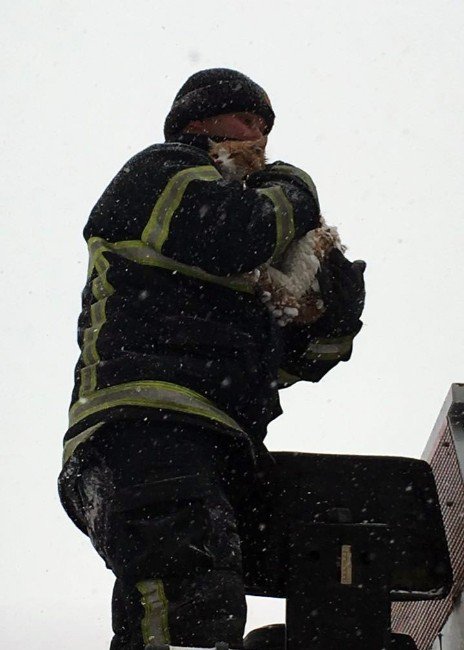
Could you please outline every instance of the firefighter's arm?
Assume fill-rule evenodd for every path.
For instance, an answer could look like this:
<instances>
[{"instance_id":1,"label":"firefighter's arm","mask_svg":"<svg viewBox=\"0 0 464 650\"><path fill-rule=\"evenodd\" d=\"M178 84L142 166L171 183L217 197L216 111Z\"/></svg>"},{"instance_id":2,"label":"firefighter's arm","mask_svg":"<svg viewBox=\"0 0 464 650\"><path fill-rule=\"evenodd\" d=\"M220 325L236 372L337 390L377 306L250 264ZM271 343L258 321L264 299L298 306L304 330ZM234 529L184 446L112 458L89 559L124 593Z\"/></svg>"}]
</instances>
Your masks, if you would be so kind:
<instances>
[{"instance_id":1,"label":"firefighter's arm","mask_svg":"<svg viewBox=\"0 0 464 650\"><path fill-rule=\"evenodd\" d=\"M283 331L285 352L278 384L283 388L301 380L317 382L341 361L348 361L351 356L354 338L363 326L360 317L364 307L365 296L364 277L365 263L361 261L349 262L339 250L334 250L328 257L318 275L321 295L327 309L319 320L310 325L288 324Z\"/></svg>"},{"instance_id":2,"label":"firefighter's arm","mask_svg":"<svg viewBox=\"0 0 464 650\"><path fill-rule=\"evenodd\" d=\"M199 267L208 272L218 275L226 275L247 272L267 261L279 258L293 238L302 236L308 231L318 226L320 217L317 194L310 178L295 168L286 167L282 170L268 169L249 177L245 186L239 181L225 181L212 164L184 165L180 167L173 160L171 174L168 182L153 206L150 217L142 233L142 240L160 253L185 264Z\"/></svg>"},{"instance_id":3,"label":"firefighter's arm","mask_svg":"<svg viewBox=\"0 0 464 650\"><path fill-rule=\"evenodd\" d=\"M138 154L128 161L111 182L93 209L84 232L86 239L97 236L111 241L138 240L165 256L217 275L228 275L250 271L266 261L278 259L291 241L319 225L320 219L317 193L310 177L297 168L278 163L248 177L246 185L238 181L225 181L205 151L193 147L175 144L170 146L156 145Z\"/></svg>"}]
</instances>

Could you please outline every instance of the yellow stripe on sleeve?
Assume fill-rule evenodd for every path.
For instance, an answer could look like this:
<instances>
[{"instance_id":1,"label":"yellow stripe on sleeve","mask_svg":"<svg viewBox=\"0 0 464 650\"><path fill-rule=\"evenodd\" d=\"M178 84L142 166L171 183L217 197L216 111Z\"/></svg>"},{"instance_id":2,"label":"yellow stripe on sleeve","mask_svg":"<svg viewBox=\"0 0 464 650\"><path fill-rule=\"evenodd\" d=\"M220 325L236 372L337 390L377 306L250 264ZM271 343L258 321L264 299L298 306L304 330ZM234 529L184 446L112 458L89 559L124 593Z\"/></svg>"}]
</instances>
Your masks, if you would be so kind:
<instances>
[{"instance_id":1,"label":"yellow stripe on sleeve","mask_svg":"<svg viewBox=\"0 0 464 650\"><path fill-rule=\"evenodd\" d=\"M205 165L185 169L180 171L171 178L155 204L148 222L143 231L141 238L142 242L150 245L160 253L163 245L168 237L170 224L173 216L182 201L185 192L188 186L191 182L196 180L205 181L216 181L222 178L221 174L211 165Z\"/></svg>"},{"instance_id":2,"label":"yellow stripe on sleeve","mask_svg":"<svg viewBox=\"0 0 464 650\"><path fill-rule=\"evenodd\" d=\"M265 196L271 200L274 206L276 222L276 244L270 262L275 262L280 258L293 239L295 234L293 207L281 187L275 187L258 189L257 193Z\"/></svg>"}]
</instances>

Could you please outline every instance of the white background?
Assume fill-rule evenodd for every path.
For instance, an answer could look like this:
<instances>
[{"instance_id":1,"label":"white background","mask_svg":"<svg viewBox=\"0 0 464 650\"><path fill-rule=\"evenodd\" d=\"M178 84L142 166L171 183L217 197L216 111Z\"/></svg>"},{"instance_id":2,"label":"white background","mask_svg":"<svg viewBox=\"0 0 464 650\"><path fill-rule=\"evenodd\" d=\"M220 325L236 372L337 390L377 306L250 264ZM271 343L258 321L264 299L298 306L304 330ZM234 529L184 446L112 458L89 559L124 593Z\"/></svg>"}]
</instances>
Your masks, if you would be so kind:
<instances>
[{"instance_id":1,"label":"white background","mask_svg":"<svg viewBox=\"0 0 464 650\"><path fill-rule=\"evenodd\" d=\"M327 0L257 1L161 0L39 1L3 0L0 23L3 49L1 139L4 161L1 176L2 253L0 260L2 308L2 418L1 473L2 505L0 625L2 646L11 650L104 650L109 645L111 576L84 536L67 519L57 500L56 483L77 350L75 332L86 268L86 251L81 232L89 212L109 181L130 156L152 143L162 141L162 125L176 91L189 75L202 68L225 66L244 71L267 90L278 118L268 146L270 160L281 159L305 168L316 181L325 218L339 228L350 258L367 260L365 326L357 339L352 360L338 367L318 385L300 384L283 393L284 415L271 426L267 442L271 449L420 456L450 383L463 380L463 240L464 166L463 3L456 0ZM249 625L282 619L282 607L277 603L251 603Z\"/></svg>"}]
</instances>

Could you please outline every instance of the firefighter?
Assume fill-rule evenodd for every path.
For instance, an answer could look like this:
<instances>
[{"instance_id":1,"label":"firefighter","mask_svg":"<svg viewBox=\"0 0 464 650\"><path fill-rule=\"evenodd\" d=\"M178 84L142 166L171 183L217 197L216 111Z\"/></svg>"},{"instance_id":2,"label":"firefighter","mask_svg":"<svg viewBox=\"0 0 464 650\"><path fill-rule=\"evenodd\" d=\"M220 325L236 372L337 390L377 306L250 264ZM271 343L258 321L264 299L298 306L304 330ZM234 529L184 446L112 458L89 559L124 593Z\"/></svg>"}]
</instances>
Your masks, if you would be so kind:
<instances>
[{"instance_id":1,"label":"firefighter","mask_svg":"<svg viewBox=\"0 0 464 650\"><path fill-rule=\"evenodd\" d=\"M363 263L348 261L338 249L329 256L318 275L326 311L315 324L280 326L255 294L246 274L265 262L279 260L289 243L320 224L319 198L309 175L292 165L276 162L248 176L245 183L224 180L208 154L209 140L257 140L271 131L275 116L264 89L243 74L230 69L209 69L193 74L179 90L165 122L165 142L148 147L125 163L97 202L83 231L89 249L89 268L78 326L80 350L64 448L64 465L58 481L61 500L69 516L88 537L116 578L112 607L114 636L110 650L140 650L153 644L210 647L220 639L239 649L247 616L236 515L241 499L272 458L263 443L268 423L281 413L277 389L300 380L317 382L339 362L350 358L353 339L360 329L364 298Z\"/></svg>"}]
</instances>

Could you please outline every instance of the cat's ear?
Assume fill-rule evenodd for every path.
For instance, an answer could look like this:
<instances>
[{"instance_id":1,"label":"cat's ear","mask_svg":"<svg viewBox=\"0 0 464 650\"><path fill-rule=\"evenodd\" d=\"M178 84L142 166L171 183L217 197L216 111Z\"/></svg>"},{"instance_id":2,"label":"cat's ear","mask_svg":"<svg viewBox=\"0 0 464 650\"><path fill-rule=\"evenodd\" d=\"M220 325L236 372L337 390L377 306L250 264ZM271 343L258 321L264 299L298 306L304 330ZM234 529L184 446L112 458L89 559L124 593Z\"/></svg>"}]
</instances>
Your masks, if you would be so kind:
<instances>
[{"instance_id":1,"label":"cat's ear","mask_svg":"<svg viewBox=\"0 0 464 650\"><path fill-rule=\"evenodd\" d=\"M212 139L208 137L208 147L212 147L215 143L216 144Z\"/></svg>"}]
</instances>

